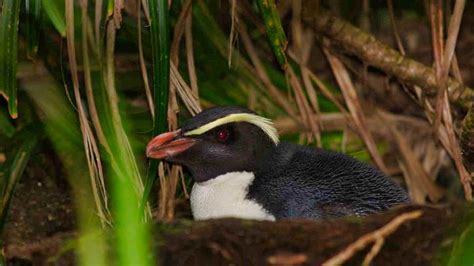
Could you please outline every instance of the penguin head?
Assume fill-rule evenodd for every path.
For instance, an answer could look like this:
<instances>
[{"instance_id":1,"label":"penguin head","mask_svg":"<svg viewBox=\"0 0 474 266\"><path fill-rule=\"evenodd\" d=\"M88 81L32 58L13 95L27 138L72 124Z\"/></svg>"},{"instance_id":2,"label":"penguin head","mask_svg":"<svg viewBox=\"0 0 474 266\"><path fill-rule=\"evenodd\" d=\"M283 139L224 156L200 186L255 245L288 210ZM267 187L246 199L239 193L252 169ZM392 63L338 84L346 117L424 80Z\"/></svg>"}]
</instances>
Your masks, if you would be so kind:
<instances>
[{"instance_id":1,"label":"penguin head","mask_svg":"<svg viewBox=\"0 0 474 266\"><path fill-rule=\"evenodd\" d=\"M181 165L188 169L195 181L203 182L224 174L231 172L245 171L254 172L259 163L278 143L278 135L270 120L260 116L245 108L239 107L215 107L203 111L190 119L178 130L161 134L152 139L147 146L147 157L155 159L163 159L169 162Z\"/></svg>"}]
</instances>

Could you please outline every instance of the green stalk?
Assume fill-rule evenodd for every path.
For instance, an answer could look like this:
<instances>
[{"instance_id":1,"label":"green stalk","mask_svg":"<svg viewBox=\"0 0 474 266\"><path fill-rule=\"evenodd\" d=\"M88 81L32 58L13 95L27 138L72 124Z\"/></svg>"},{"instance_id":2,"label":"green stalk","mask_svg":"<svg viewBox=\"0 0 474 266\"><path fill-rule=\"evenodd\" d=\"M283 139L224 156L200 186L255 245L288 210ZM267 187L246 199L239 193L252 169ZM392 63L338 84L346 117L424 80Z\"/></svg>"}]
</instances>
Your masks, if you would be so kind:
<instances>
[{"instance_id":1,"label":"green stalk","mask_svg":"<svg viewBox=\"0 0 474 266\"><path fill-rule=\"evenodd\" d=\"M21 0L4 0L1 10L0 17L0 95L3 95L8 102L8 108L11 118L17 118L17 86L16 81L17 59L17 51L18 27L20 6Z\"/></svg>"},{"instance_id":2,"label":"green stalk","mask_svg":"<svg viewBox=\"0 0 474 266\"><path fill-rule=\"evenodd\" d=\"M280 65L284 69L286 69L288 65L287 59L285 53L287 46L287 41L277 9L274 0L257 0L258 7L264 22L267 33L272 47L275 55Z\"/></svg>"},{"instance_id":3,"label":"green stalk","mask_svg":"<svg viewBox=\"0 0 474 266\"><path fill-rule=\"evenodd\" d=\"M122 120L120 116L118 102L118 97L115 86L114 50L116 33L115 24L113 20L109 20L107 25L106 52L106 62L104 72L107 93L111 112L112 129L117 141L110 144L112 155L114 161L111 165L111 171L113 175L111 179L112 185L112 195L114 216L115 220L116 248L118 256L118 265L150 265L151 254L150 249L151 240L149 230L149 224L143 220L140 208L141 186L141 178L131 146L123 126ZM145 209L142 214L146 214ZM112 164L116 161L116 165Z\"/></svg>"},{"instance_id":4,"label":"green stalk","mask_svg":"<svg viewBox=\"0 0 474 266\"><path fill-rule=\"evenodd\" d=\"M153 67L153 87L155 106L155 118L153 122L153 137L163 132L167 129L167 114L168 100L169 84L170 64L169 59L170 55L169 42L169 13L167 0L149 0L149 8L151 20L151 35ZM149 163L142 204L142 208L145 206L152 188L157 178L157 171L158 161L152 159Z\"/></svg>"}]
</instances>

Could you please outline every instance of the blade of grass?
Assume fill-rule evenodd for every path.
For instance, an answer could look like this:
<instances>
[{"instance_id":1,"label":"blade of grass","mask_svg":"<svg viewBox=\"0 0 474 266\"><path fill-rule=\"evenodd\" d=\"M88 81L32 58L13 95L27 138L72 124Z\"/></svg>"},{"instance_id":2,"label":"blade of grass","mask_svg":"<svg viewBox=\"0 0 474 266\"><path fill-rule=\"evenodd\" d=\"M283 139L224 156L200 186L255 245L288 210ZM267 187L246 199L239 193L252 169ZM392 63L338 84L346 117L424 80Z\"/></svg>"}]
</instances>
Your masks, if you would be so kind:
<instances>
[{"instance_id":1,"label":"blade of grass","mask_svg":"<svg viewBox=\"0 0 474 266\"><path fill-rule=\"evenodd\" d=\"M116 24L118 20L114 19L108 21L106 32L106 44L105 63L103 71L104 72L103 76L108 99L108 103L111 116L108 120L111 120L112 129L116 138L117 144L120 149L120 153L118 154L125 156L122 161L123 165L119 162L116 166L125 166L130 169L128 179L132 180L133 188L137 194L143 194L143 184L134 153L124 127L119 109L119 97L117 93L115 82L115 67L114 62L116 30L119 25ZM146 215L150 214L148 209L145 214ZM119 9L114 9L118 12Z\"/></svg>"},{"instance_id":2,"label":"blade of grass","mask_svg":"<svg viewBox=\"0 0 474 266\"><path fill-rule=\"evenodd\" d=\"M152 50L153 72L153 86L155 110L155 117L153 123L153 136L163 132L167 129L167 119L170 67L169 18L168 2L165 0L150 0L148 3L151 22L151 38ZM142 203L143 208L146 204L150 193L157 177L157 172L158 160L151 160L149 163Z\"/></svg>"},{"instance_id":3,"label":"blade of grass","mask_svg":"<svg viewBox=\"0 0 474 266\"><path fill-rule=\"evenodd\" d=\"M46 1L42 1L42 6L47 16L61 36L64 37L66 36L66 23L64 13L65 15L65 10L64 1L58 0L44 0Z\"/></svg>"},{"instance_id":4,"label":"blade of grass","mask_svg":"<svg viewBox=\"0 0 474 266\"><path fill-rule=\"evenodd\" d=\"M25 7L27 16L26 21L26 31L27 53L27 57L32 60L37 54L39 38L40 30L40 25L42 13L41 6L42 0L25 0Z\"/></svg>"},{"instance_id":5,"label":"blade of grass","mask_svg":"<svg viewBox=\"0 0 474 266\"><path fill-rule=\"evenodd\" d=\"M107 93L109 106L111 111L112 130L117 140L111 146L112 153L114 157L114 164L111 165L113 172L111 179L112 197L115 222L115 234L117 238L115 245L117 253L119 265L150 265L153 257L150 247L151 239L150 240L149 224L144 221L150 216L149 209L142 210L140 206L140 201L143 191L143 184L135 157L128 137L125 131L119 111L118 101L118 97L115 84L115 70L114 61L116 30L119 26L120 18L115 19L117 12L121 12L119 8L115 8L113 17L108 20L106 32L105 66L103 70L105 86Z\"/></svg>"},{"instance_id":6,"label":"blade of grass","mask_svg":"<svg viewBox=\"0 0 474 266\"><path fill-rule=\"evenodd\" d=\"M474 249L474 222L471 221L470 223L464 230L456 240L452 248L447 264L448 266L465 265L474 265L474 253L472 252Z\"/></svg>"},{"instance_id":7,"label":"blade of grass","mask_svg":"<svg viewBox=\"0 0 474 266\"><path fill-rule=\"evenodd\" d=\"M270 98L267 94L277 101L278 105L293 117L297 116L291 103L282 92L277 89L270 81L270 77L264 71L264 66L260 60L256 57L256 52L252 44L243 40L245 47L249 54L253 65L250 64L245 57L239 55L235 48L232 53L233 58L232 62L239 62L234 64L231 70L237 72L240 79L249 84L249 87L258 89L262 96ZM213 50L219 54L228 62L228 41L227 37L223 32L206 4L204 0L197 0L193 10L194 19L197 33L195 39L205 38L205 42L215 46ZM208 80L201 79L203 88L217 87L221 92L223 87L214 86L222 81L219 79L212 80L212 85L208 85ZM235 86L235 91L241 94L247 90L246 87L241 87L237 81L238 86ZM275 75L282 79L284 84L286 85L285 77L278 71L274 71ZM202 90L201 94L204 98L210 95L207 90ZM261 79L260 74L265 74L268 79ZM241 27L237 27L241 36ZM246 104L246 98L242 104ZM231 86L236 83L234 81Z\"/></svg>"},{"instance_id":8,"label":"blade of grass","mask_svg":"<svg viewBox=\"0 0 474 266\"><path fill-rule=\"evenodd\" d=\"M280 65L283 69L287 69L288 65L287 59L285 53L287 45L287 41L285 33L283 29L277 8L274 0L257 0L258 7L264 21L265 27L272 47L275 55Z\"/></svg>"},{"instance_id":9,"label":"blade of grass","mask_svg":"<svg viewBox=\"0 0 474 266\"><path fill-rule=\"evenodd\" d=\"M17 59L17 47L18 31L19 15L21 0L4 0L3 3L0 15L0 89L0 93L8 102L8 108L10 116L13 118L17 118L17 86L16 81Z\"/></svg>"},{"instance_id":10,"label":"blade of grass","mask_svg":"<svg viewBox=\"0 0 474 266\"><path fill-rule=\"evenodd\" d=\"M13 137L13 136L15 133L15 127L14 127L9 119L8 115L2 110L0 110L0 133L4 134L9 138Z\"/></svg>"}]
</instances>

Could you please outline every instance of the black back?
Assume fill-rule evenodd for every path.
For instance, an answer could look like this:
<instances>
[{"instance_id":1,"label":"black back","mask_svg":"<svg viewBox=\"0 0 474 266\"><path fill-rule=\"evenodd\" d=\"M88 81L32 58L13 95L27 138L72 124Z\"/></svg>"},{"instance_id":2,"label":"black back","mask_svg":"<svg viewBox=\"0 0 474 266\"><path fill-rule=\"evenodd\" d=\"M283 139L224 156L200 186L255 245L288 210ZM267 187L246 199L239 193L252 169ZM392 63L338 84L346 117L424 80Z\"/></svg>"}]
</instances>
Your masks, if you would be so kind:
<instances>
[{"instance_id":1,"label":"black back","mask_svg":"<svg viewBox=\"0 0 474 266\"><path fill-rule=\"evenodd\" d=\"M364 215L385 210L396 205L409 202L408 196L402 188L387 177L372 167L343 154L329 151L284 143L280 143L274 150L263 162L259 164L254 182L249 188L248 198L255 200L268 210L278 219L290 217L323 218L337 217L347 215Z\"/></svg>"}]
</instances>

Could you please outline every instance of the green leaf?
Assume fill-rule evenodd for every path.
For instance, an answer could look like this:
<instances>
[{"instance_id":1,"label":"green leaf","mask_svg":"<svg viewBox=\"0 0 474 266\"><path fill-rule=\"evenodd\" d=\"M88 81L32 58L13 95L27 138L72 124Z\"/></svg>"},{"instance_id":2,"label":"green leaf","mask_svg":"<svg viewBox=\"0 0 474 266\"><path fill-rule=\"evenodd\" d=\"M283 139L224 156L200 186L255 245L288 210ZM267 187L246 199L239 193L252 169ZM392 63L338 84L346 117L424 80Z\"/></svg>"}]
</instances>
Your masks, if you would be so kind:
<instances>
[{"instance_id":1,"label":"green leaf","mask_svg":"<svg viewBox=\"0 0 474 266\"><path fill-rule=\"evenodd\" d=\"M41 27L41 6L42 0L25 0L26 20L26 26L25 24L26 32L27 54L27 58L33 59L37 55L38 45Z\"/></svg>"},{"instance_id":2,"label":"green leaf","mask_svg":"<svg viewBox=\"0 0 474 266\"><path fill-rule=\"evenodd\" d=\"M1 111L0 112L0 133L2 133L6 135L9 138L13 137L13 136L15 133L15 127L14 127L9 119L8 115L5 112Z\"/></svg>"},{"instance_id":3,"label":"green leaf","mask_svg":"<svg viewBox=\"0 0 474 266\"><path fill-rule=\"evenodd\" d=\"M18 28L20 4L21 0L4 0L3 3L0 15L0 89L0 93L8 102L8 109L11 117L16 118L18 114L17 111L17 86L16 81L17 59L17 48Z\"/></svg>"},{"instance_id":4,"label":"green leaf","mask_svg":"<svg viewBox=\"0 0 474 266\"><path fill-rule=\"evenodd\" d=\"M286 69L288 65L287 59L285 53L287 46L287 41L285 33L283 29L282 24L274 0L257 0L258 7L264 22L269 39L275 55L280 65L284 69Z\"/></svg>"},{"instance_id":5,"label":"green leaf","mask_svg":"<svg viewBox=\"0 0 474 266\"><path fill-rule=\"evenodd\" d=\"M168 0L149 0L149 8L151 20L151 34L152 48L153 70L153 87L155 107L155 117L153 127L153 136L157 135L163 132L167 129L167 113L168 103L169 81L170 68L169 29L170 28L168 4ZM150 193L157 176L157 169L158 161L152 160L149 164L145 185L145 189L143 197L143 202L146 202Z\"/></svg>"},{"instance_id":6,"label":"green leaf","mask_svg":"<svg viewBox=\"0 0 474 266\"><path fill-rule=\"evenodd\" d=\"M66 32L65 11L64 1L56 0L47 0L43 1L40 2L42 2L42 6L47 16L61 36L64 37L66 36Z\"/></svg>"},{"instance_id":7,"label":"green leaf","mask_svg":"<svg viewBox=\"0 0 474 266\"><path fill-rule=\"evenodd\" d=\"M471 222L464 230L456 241L451 252L447 265L451 266L466 265L474 265L474 222Z\"/></svg>"},{"instance_id":8,"label":"green leaf","mask_svg":"<svg viewBox=\"0 0 474 266\"><path fill-rule=\"evenodd\" d=\"M100 220L95 211L94 197L90 183L87 169L88 169L80 128L77 117L77 113L71 105L65 93L64 88L58 85L49 72L45 69L40 70L41 78L36 77L23 79L22 87L27 94L38 111L42 113L41 120L45 133L59 157L67 178L70 184L75 200L75 209L77 213L78 221L78 235L81 239L78 245L76 252L78 260L78 265L108 265L106 262L106 242L105 235L101 228Z\"/></svg>"}]
</instances>

